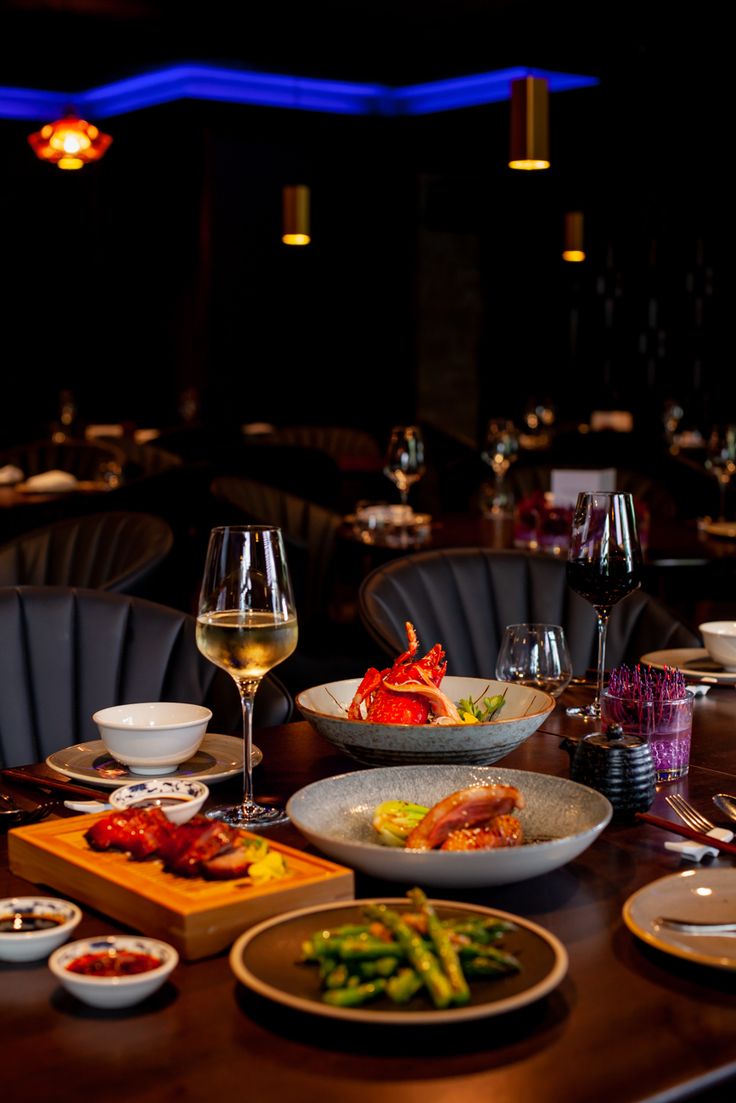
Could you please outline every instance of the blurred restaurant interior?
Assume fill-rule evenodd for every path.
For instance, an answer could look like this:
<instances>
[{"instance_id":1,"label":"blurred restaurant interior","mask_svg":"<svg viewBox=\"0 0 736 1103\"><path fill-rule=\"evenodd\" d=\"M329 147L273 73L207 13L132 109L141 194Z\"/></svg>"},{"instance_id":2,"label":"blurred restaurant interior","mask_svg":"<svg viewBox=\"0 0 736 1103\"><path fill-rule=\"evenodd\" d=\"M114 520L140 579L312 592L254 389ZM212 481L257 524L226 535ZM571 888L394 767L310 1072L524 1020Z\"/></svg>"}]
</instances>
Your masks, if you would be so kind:
<instances>
[{"instance_id":1,"label":"blurred restaurant interior","mask_svg":"<svg viewBox=\"0 0 736 1103\"><path fill-rule=\"evenodd\" d=\"M244 12L223 0L196 7L167 0L8 0L0 17L1 202L6 215L2 276L4 400L0 412L0 453L12 465L14 448L51 439L87 439L111 426L128 455L104 508L143 508L190 529L198 500L183 482L163 491L139 477L173 455L209 493L214 476L243 475L346 515L361 501L399 501L380 463L393 424L416 423L425 430L426 472L409 501L437 521L443 513L486 515L548 491L552 468L614 469L647 505L662 562L670 544L656 523L688 520L694 531L676 570L651 585L693 627L706 614L730 615L730 546L706 551L697 519L735 515L731 484L722 503L708 450L715 424L735 418L736 378L727 353L733 277L727 254L732 198L722 159L727 38L708 3L694 21L657 5L623 4L607 26L589 5L470 0L262 5ZM542 172L510 169L511 85L531 76L549 104L549 167ZM97 160L69 172L35 154L28 137L71 111L113 139ZM2 510L5 539L64 515L103 508L99 496L70 500ZM484 449L490 420L514 422L514 461L501 497ZM296 248L282 242L284 190L296 187L308 204L310 244ZM355 431L352 445L332 443L330 472L300 427ZM563 260L566 232L577 233L584 260ZM200 529L222 515L208 496ZM280 451L258 451L287 429ZM169 600L187 608L187 584ZM362 455L347 454L363 433Z\"/></svg>"}]
</instances>

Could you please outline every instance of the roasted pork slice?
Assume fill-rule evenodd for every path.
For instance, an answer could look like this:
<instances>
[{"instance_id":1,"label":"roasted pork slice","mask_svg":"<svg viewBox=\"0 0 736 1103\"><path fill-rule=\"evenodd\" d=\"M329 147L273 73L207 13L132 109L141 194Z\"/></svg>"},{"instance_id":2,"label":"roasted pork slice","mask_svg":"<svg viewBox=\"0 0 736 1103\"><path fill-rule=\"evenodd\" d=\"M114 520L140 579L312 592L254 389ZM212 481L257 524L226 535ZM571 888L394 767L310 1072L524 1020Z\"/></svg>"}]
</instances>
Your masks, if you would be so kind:
<instances>
[{"instance_id":1,"label":"roasted pork slice","mask_svg":"<svg viewBox=\"0 0 736 1103\"><path fill-rule=\"evenodd\" d=\"M201 864L201 872L206 878L216 880L226 880L246 876L254 858L246 856L246 852L242 845L238 845L233 849L227 850Z\"/></svg>"},{"instance_id":2,"label":"roasted pork slice","mask_svg":"<svg viewBox=\"0 0 736 1103\"><path fill-rule=\"evenodd\" d=\"M144 810L130 809L113 813L100 819L87 830L85 837L90 846L97 850L117 849L127 851L138 860L150 857L158 851L168 836L172 826L160 808Z\"/></svg>"},{"instance_id":3,"label":"roasted pork slice","mask_svg":"<svg viewBox=\"0 0 736 1103\"><path fill-rule=\"evenodd\" d=\"M523 831L521 823L515 816L508 814L499 816L487 823L473 827L461 828L450 833L440 847L441 850L464 851L518 846L523 844Z\"/></svg>"},{"instance_id":4,"label":"roasted pork slice","mask_svg":"<svg viewBox=\"0 0 736 1103\"><path fill-rule=\"evenodd\" d=\"M184 876L195 876L199 874L202 863L215 857L222 852L233 848L237 843L239 835L236 830L223 823L207 821L205 829L191 837L187 845L170 849L162 855L165 868L169 871Z\"/></svg>"},{"instance_id":5,"label":"roasted pork slice","mask_svg":"<svg viewBox=\"0 0 736 1103\"><path fill-rule=\"evenodd\" d=\"M426 850L440 847L451 832L484 824L498 816L510 813L516 808L522 808L524 804L523 796L515 787L499 784L483 786L473 786L453 793L433 806L408 836L405 844L406 848Z\"/></svg>"}]
</instances>

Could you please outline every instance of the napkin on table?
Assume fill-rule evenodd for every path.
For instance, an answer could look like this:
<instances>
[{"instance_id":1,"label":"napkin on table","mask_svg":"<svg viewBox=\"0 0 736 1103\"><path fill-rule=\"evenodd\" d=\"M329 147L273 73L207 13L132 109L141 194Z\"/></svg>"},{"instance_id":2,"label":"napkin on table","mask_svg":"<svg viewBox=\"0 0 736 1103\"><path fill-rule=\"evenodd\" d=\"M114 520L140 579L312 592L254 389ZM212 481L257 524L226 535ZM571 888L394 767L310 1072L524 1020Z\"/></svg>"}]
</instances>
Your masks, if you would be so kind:
<instances>
[{"instance_id":1,"label":"napkin on table","mask_svg":"<svg viewBox=\"0 0 736 1103\"><path fill-rule=\"evenodd\" d=\"M53 492L59 490L65 490L77 485L78 480L73 474L59 469L53 469L33 476L25 481L25 488L29 490Z\"/></svg>"},{"instance_id":2,"label":"napkin on table","mask_svg":"<svg viewBox=\"0 0 736 1103\"><path fill-rule=\"evenodd\" d=\"M0 485L11 485L23 480L24 474L20 468L12 464L8 464L0 468Z\"/></svg>"}]
</instances>

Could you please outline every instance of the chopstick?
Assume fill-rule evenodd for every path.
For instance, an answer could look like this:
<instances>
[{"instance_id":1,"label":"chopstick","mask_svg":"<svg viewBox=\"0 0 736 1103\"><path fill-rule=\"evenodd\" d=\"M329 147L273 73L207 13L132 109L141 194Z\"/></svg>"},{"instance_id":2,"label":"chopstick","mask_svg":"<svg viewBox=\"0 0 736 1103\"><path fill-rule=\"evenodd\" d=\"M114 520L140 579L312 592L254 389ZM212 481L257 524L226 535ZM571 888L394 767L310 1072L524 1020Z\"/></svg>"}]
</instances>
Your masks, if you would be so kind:
<instances>
[{"instance_id":1,"label":"chopstick","mask_svg":"<svg viewBox=\"0 0 736 1103\"><path fill-rule=\"evenodd\" d=\"M0 771L0 776L5 779L18 785L34 787L43 790L57 790L78 796L99 800L105 797L100 791L74 784L62 776L57 779L49 776L36 774L30 771L26 772L23 768L7 768Z\"/></svg>"},{"instance_id":2,"label":"chopstick","mask_svg":"<svg viewBox=\"0 0 736 1103\"><path fill-rule=\"evenodd\" d=\"M736 843L728 843L679 823L652 814L639 812L635 814L636 819L667 830L723 852L736 855Z\"/></svg>"}]
</instances>

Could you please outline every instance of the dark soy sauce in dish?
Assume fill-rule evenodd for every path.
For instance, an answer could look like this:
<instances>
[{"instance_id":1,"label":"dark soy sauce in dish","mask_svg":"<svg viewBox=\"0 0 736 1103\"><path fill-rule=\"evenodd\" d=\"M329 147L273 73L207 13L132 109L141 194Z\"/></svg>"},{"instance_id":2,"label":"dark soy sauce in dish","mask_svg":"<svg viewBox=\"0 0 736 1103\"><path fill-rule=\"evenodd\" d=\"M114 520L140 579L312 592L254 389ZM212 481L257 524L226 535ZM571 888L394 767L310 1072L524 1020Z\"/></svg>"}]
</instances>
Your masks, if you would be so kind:
<instances>
[{"instance_id":1,"label":"dark soy sauce in dish","mask_svg":"<svg viewBox=\"0 0 736 1103\"><path fill-rule=\"evenodd\" d=\"M166 807L188 802L192 799L188 796L171 795L163 797L147 797L134 801L130 802L129 807L133 808Z\"/></svg>"},{"instance_id":2,"label":"dark soy sauce in dish","mask_svg":"<svg viewBox=\"0 0 736 1103\"><path fill-rule=\"evenodd\" d=\"M0 915L0 933L23 933L48 929L61 925L67 917L48 914L38 914L19 912L12 913Z\"/></svg>"}]
</instances>

